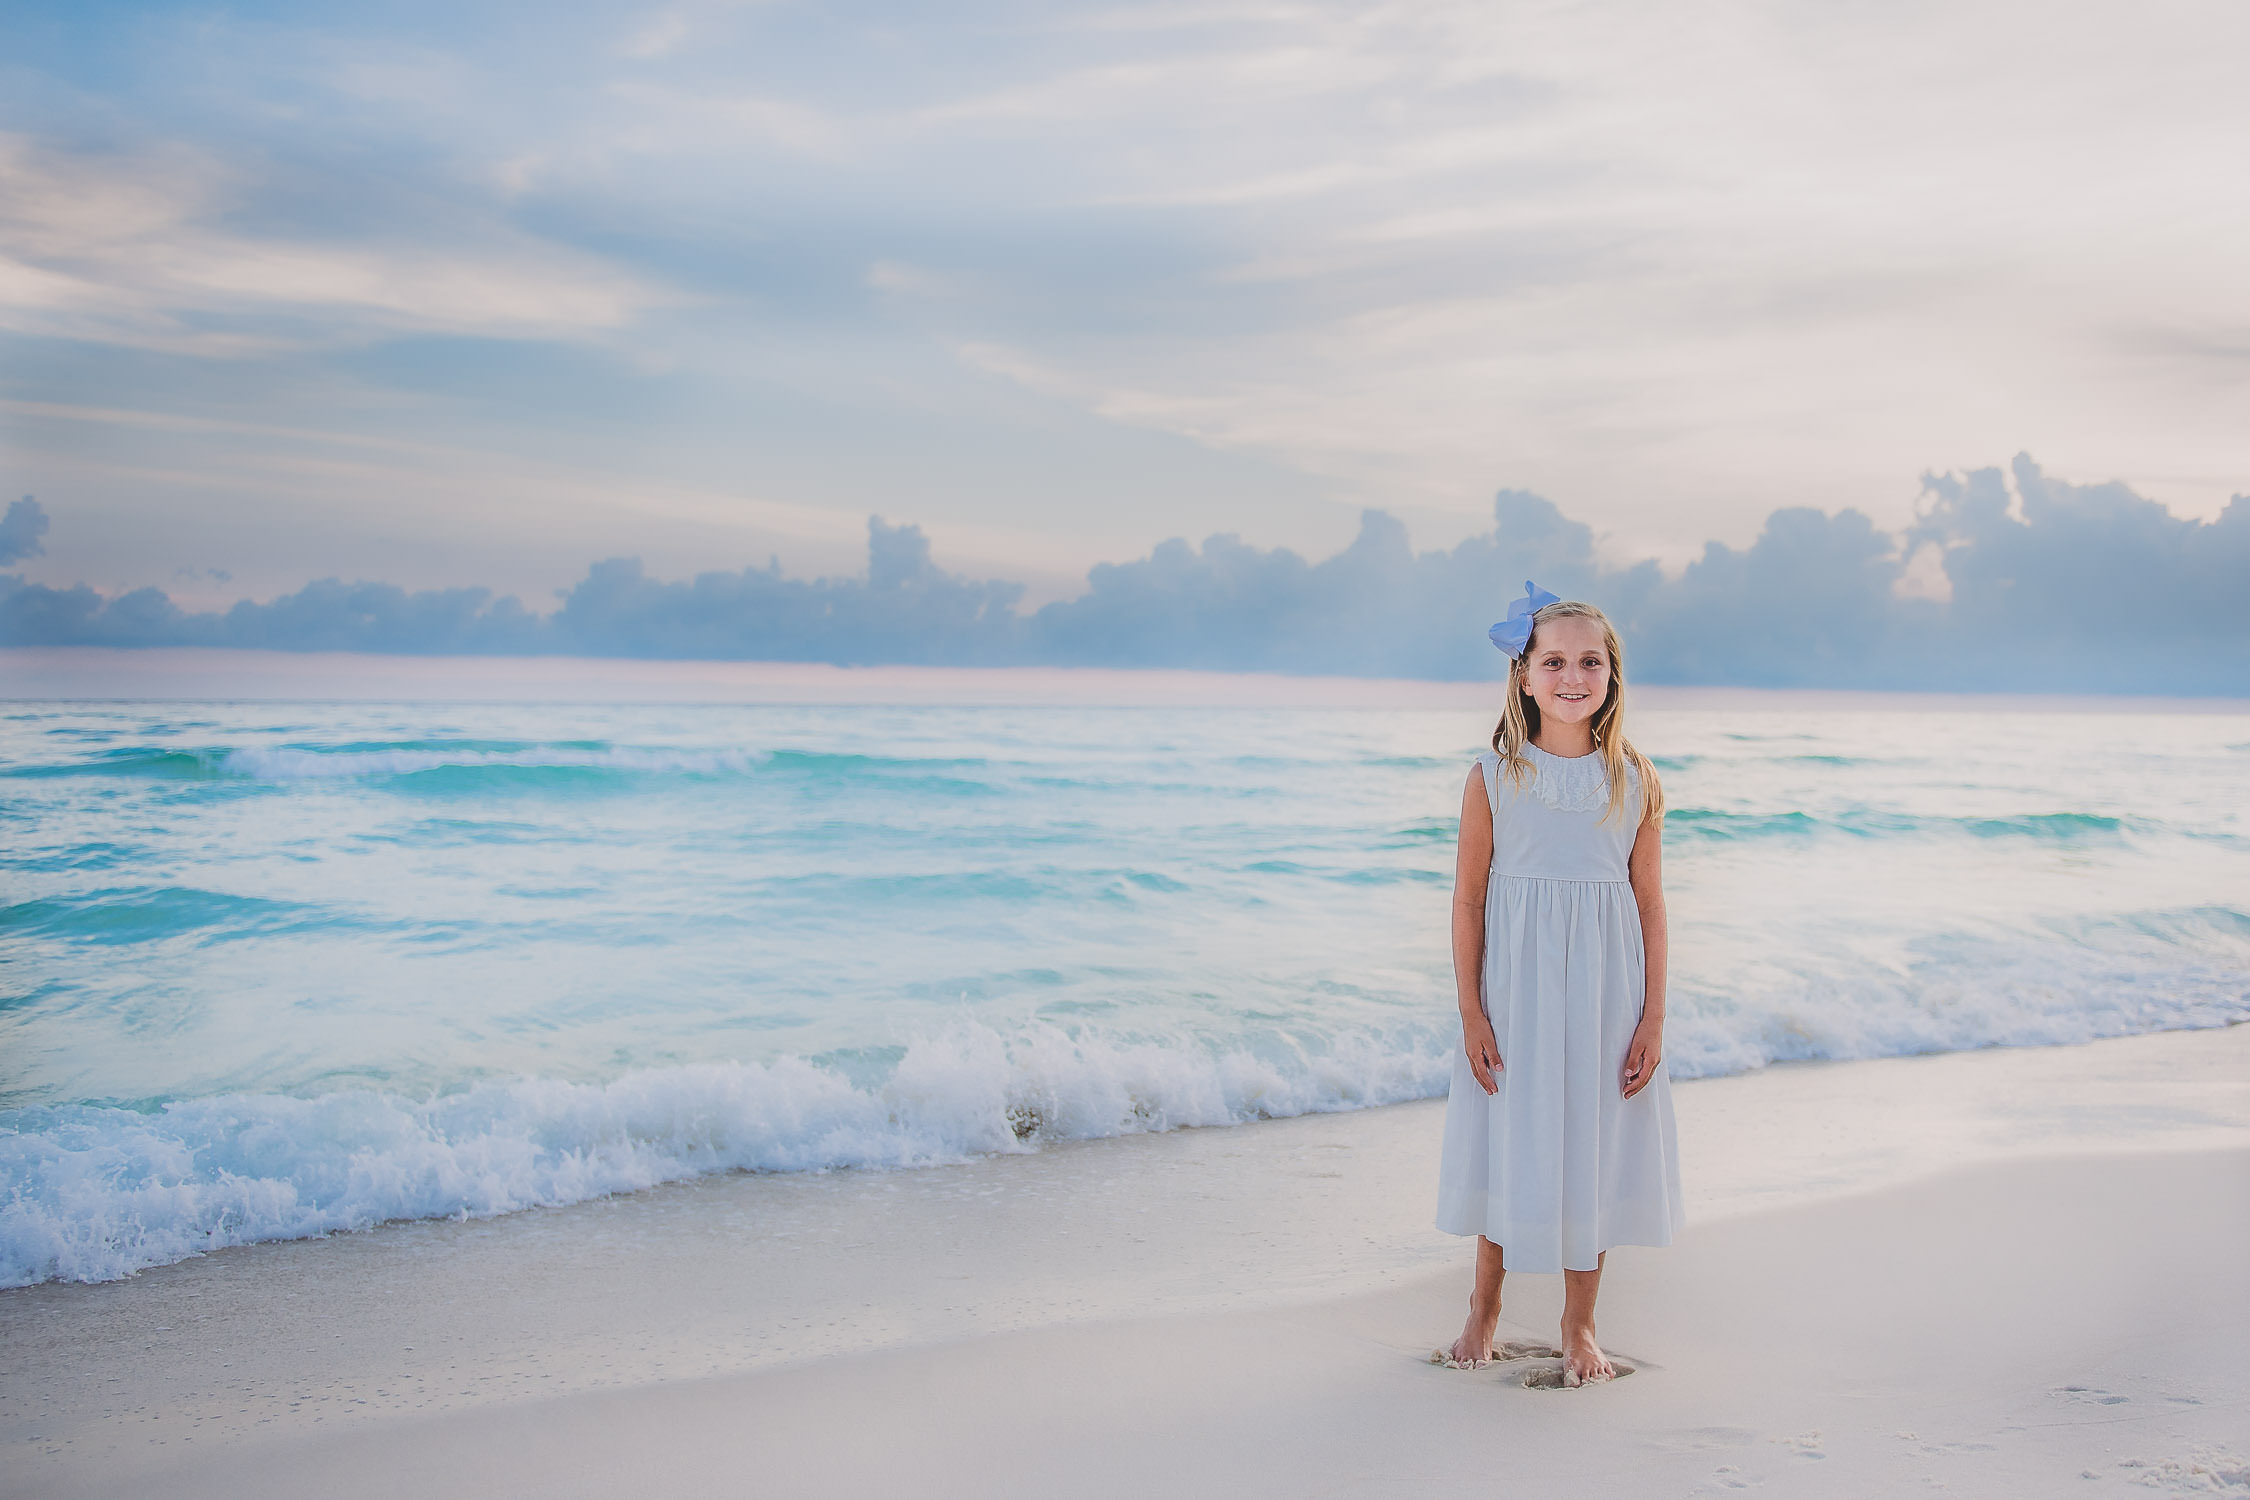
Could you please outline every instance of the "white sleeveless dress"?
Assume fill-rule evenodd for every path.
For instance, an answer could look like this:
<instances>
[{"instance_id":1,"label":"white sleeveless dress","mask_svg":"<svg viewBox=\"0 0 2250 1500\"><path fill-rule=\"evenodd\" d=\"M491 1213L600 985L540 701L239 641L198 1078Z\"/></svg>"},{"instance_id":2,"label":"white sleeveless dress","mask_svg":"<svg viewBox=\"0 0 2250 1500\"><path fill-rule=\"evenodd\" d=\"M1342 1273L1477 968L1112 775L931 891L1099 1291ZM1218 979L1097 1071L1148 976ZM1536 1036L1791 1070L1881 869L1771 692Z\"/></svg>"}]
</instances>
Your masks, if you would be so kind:
<instances>
[{"instance_id":1,"label":"white sleeveless dress","mask_svg":"<svg viewBox=\"0 0 2250 1500\"><path fill-rule=\"evenodd\" d=\"M1486 897L1482 998L1503 1058L1496 1095L1485 1095L1460 1048L1455 1052L1442 1151L1437 1227L1447 1233L1485 1236L1501 1246L1508 1271L1595 1270L1599 1253L1619 1244L1666 1246L1684 1223L1673 1110L1665 1065L1632 1100L1622 1097L1621 1069L1645 1001L1645 949L1627 862L1638 826L1639 776L1632 769L1624 819L1604 824L1608 782L1600 753L1571 759L1526 747L1537 773L1520 789L1501 773L1496 752L1478 757L1493 813L1493 856Z\"/></svg>"}]
</instances>

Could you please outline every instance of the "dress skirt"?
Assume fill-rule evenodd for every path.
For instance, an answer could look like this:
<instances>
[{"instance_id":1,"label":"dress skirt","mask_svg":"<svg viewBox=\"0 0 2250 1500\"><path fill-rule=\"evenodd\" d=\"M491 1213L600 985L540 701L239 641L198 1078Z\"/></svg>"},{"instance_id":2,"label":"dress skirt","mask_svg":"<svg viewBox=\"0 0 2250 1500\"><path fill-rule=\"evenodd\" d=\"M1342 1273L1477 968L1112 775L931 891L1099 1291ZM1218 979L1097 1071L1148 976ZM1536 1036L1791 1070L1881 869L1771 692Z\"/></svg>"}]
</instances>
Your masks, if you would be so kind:
<instances>
[{"instance_id":1,"label":"dress skirt","mask_svg":"<svg viewBox=\"0 0 2250 1500\"><path fill-rule=\"evenodd\" d=\"M1494 872L1488 883L1482 998L1502 1055L1497 1094L1485 1095L1460 1047L1455 1052L1442 1151L1437 1227L1447 1233L1484 1236L1502 1247L1507 1270L1531 1272L1596 1269L1598 1256L1613 1245L1668 1245L1683 1223L1674 1116L1665 1065L1632 1100L1622 1097L1622 1069L1644 1003L1645 957L1638 907L1629 881L1552 879Z\"/></svg>"}]
</instances>

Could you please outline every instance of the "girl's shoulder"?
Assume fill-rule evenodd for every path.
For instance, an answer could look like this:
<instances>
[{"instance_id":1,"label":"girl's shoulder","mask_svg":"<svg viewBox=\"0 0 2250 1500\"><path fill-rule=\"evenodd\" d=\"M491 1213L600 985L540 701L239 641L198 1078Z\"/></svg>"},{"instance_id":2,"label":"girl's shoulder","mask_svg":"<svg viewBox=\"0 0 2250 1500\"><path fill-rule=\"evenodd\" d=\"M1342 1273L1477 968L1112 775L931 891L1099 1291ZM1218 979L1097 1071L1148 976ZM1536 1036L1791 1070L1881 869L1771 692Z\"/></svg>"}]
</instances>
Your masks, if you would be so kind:
<instances>
[{"instance_id":1,"label":"girl's shoulder","mask_svg":"<svg viewBox=\"0 0 2250 1500\"><path fill-rule=\"evenodd\" d=\"M1496 752L1485 750L1476 755L1467 770L1463 786L1464 796L1474 795L1481 796L1488 806L1494 805L1499 792L1498 784L1502 779L1495 774L1500 760Z\"/></svg>"}]
</instances>

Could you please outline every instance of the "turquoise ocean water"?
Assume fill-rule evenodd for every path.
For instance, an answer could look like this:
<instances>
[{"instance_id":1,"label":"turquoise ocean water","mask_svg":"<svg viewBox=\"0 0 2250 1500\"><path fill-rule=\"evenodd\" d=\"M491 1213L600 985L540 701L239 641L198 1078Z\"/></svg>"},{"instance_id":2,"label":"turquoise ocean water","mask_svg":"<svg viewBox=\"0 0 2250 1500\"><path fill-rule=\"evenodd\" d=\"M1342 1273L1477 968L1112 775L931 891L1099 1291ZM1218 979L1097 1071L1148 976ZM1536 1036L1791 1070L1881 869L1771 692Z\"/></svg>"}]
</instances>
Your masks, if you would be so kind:
<instances>
[{"instance_id":1,"label":"turquoise ocean water","mask_svg":"<svg viewBox=\"0 0 2250 1500\"><path fill-rule=\"evenodd\" d=\"M0 1285L113 1277L220 1246L416 1217L509 1212L716 1170L917 1166L1066 1139L1360 1107L1441 1093L1455 1036L1446 922L1461 782L1490 722L1461 710L15 703L0 719ZM1778 700L1752 708L1647 708L1632 731L1666 777L1673 950L1668 1057L1683 1080L1800 1060L2046 1043L2250 1020L2250 716L2207 713L1944 713Z\"/></svg>"}]
</instances>

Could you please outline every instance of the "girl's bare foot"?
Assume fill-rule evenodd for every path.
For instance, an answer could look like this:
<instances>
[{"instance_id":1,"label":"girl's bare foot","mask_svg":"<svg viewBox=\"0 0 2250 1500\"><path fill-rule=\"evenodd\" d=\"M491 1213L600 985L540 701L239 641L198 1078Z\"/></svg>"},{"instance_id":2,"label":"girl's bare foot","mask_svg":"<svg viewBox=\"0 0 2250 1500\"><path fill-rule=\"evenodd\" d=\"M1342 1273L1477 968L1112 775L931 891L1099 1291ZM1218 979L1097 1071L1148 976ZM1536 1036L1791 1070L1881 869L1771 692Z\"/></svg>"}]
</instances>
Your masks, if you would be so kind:
<instances>
[{"instance_id":1,"label":"girl's bare foot","mask_svg":"<svg viewBox=\"0 0 2250 1500\"><path fill-rule=\"evenodd\" d=\"M1587 1324L1576 1328L1564 1328L1563 1333L1564 1384L1568 1387L1614 1378L1617 1371L1597 1345L1592 1324Z\"/></svg>"},{"instance_id":2,"label":"girl's bare foot","mask_svg":"<svg viewBox=\"0 0 2250 1500\"><path fill-rule=\"evenodd\" d=\"M1461 1335L1446 1353L1446 1363L1450 1366L1473 1369L1481 1368L1494 1358L1493 1342L1500 1314L1500 1307L1497 1300L1482 1308L1472 1296L1468 1316Z\"/></svg>"}]
</instances>

